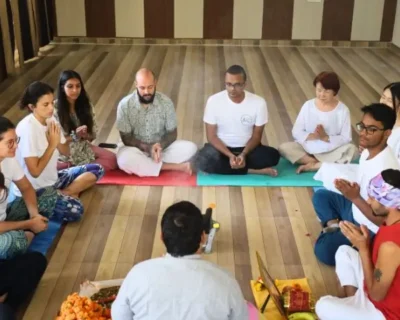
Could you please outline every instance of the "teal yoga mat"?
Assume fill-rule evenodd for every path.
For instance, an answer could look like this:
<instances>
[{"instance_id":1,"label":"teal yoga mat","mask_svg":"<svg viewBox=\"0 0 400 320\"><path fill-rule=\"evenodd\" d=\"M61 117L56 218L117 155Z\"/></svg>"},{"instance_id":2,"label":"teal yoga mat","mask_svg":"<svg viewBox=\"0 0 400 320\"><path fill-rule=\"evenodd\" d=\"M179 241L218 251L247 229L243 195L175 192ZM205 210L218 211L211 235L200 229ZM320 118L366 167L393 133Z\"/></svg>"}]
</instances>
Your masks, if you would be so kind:
<instances>
[{"instance_id":1,"label":"teal yoga mat","mask_svg":"<svg viewBox=\"0 0 400 320\"><path fill-rule=\"evenodd\" d=\"M315 187L322 186L322 182L312 179L316 172L308 172L300 174L296 174L296 168L298 167L292 164L287 160L282 157L276 168L278 171L278 177L272 177L261 175L254 175L250 174L246 175L223 175L198 173L197 178L197 186L255 186L264 187L268 186L273 187Z\"/></svg>"}]
</instances>

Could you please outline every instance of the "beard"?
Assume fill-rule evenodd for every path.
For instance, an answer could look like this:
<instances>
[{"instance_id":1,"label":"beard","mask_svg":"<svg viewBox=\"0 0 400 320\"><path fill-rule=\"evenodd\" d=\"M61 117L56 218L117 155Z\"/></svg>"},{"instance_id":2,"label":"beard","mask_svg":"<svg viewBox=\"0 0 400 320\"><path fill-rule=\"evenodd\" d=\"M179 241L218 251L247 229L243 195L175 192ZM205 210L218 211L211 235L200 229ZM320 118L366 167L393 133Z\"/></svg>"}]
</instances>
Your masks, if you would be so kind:
<instances>
[{"instance_id":1,"label":"beard","mask_svg":"<svg viewBox=\"0 0 400 320\"><path fill-rule=\"evenodd\" d=\"M153 94L147 94L142 96L139 92L139 90L137 90L137 92L140 103L145 104L149 104L153 103L155 97L156 91L156 89Z\"/></svg>"}]
</instances>

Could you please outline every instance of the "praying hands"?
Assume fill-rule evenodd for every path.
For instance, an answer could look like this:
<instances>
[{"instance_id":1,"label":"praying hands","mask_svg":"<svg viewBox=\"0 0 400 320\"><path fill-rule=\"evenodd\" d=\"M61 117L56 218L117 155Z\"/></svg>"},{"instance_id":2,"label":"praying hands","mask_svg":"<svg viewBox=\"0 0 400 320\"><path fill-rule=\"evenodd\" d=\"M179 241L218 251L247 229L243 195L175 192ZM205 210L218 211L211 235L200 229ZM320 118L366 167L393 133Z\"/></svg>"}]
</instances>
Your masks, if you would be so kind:
<instances>
[{"instance_id":1,"label":"praying hands","mask_svg":"<svg viewBox=\"0 0 400 320\"><path fill-rule=\"evenodd\" d=\"M326 132L323 126L321 125L317 125L316 130L315 128L315 133L318 137L320 141L321 140L327 142L329 141L329 137Z\"/></svg>"},{"instance_id":2,"label":"praying hands","mask_svg":"<svg viewBox=\"0 0 400 320\"><path fill-rule=\"evenodd\" d=\"M326 132L323 126L319 124L315 129L315 131L314 132L309 134L307 138L307 140L319 140L327 142L329 141L329 137Z\"/></svg>"},{"instance_id":3,"label":"praying hands","mask_svg":"<svg viewBox=\"0 0 400 320\"><path fill-rule=\"evenodd\" d=\"M343 221L339 224L342 234L359 250L365 250L369 248L370 244L370 238L369 231L367 227L363 225L360 226L362 227L358 227L352 223L347 221Z\"/></svg>"},{"instance_id":4,"label":"praying hands","mask_svg":"<svg viewBox=\"0 0 400 320\"><path fill-rule=\"evenodd\" d=\"M360 197L360 188L359 184L342 179L336 179L334 182L335 186L342 194L345 197L349 200L353 202L355 200Z\"/></svg>"}]
</instances>

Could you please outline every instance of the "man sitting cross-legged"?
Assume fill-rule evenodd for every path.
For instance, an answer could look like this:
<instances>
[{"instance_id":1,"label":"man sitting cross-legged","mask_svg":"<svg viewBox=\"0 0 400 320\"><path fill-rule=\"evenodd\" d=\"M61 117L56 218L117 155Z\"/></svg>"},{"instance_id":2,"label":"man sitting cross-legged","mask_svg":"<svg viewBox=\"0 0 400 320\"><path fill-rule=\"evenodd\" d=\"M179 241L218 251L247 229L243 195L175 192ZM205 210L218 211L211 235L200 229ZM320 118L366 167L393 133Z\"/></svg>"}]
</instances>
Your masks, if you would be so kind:
<instances>
[{"instance_id":1,"label":"man sitting cross-legged","mask_svg":"<svg viewBox=\"0 0 400 320\"><path fill-rule=\"evenodd\" d=\"M360 143L364 148L360 158L357 175L357 182L352 182L342 179L335 180L335 187L341 194L323 189L316 192L313 198L313 204L316 212L324 228L315 245L315 253L318 259L326 264L331 265L335 265L335 254L338 248L342 245L350 245L349 241L342 233L339 228L338 222L342 220L349 221L358 225L363 224L369 229L372 235L376 233L380 224L382 223L382 218L374 216L370 206L366 203L368 182L377 174L386 169L399 169L399 164L391 148L387 146L387 140L390 135L396 119L395 111L387 106L382 104L376 103L362 108L364 115L361 122L356 125L360 136Z\"/></svg>"},{"instance_id":2,"label":"man sitting cross-legged","mask_svg":"<svg viewBox=\"0 0 400 320\"><path fill-rule=\"evenodd\" d=\"M158 176L161 170L166 170L183 171L189 173L193 172L189 161L197 151L197 147L193 142L181 140L177 140L177 122L175 110L173 103L168 97L163 94L156 91L156 80L153 72L147 69L140 69L136 75L135 82L137 90L121 100L118 106L117 117L117 127L120 133L121 139L124 145L119 150L117 154L117 161L119 168L129 174L135 174L141 177L146 176Z\"/></svg>"},{"instance_id":3,"label":"man sitting cross-legged","mask_svg":"<svg viewBox=\"0 0 400 320\"><path fill-rule=\"evenodd\" d=\"M370 233L366 225L360 228L349 222L341 222L340 227L343 234L358 251L346 245L340 247L336 254L336 272L345 297L341 298L330 296L323 297L316 303L316 311L320 320L336 320L340 319L363 320L394 320L400 319L400 305L399 301L400 293L400 170L387 169L375 177L369 183L368 192L369 198L368 202L374 215L384 220L376 235L371 249Z\"/></svg>"},{"instance_id":4,"label":"man sitting cross-legged","mask_svg":"<svg viewBox=\"0 0 400 320\"><path fill-rule=\"evenodd\" d=\"M184 201L171 205L165 212L161 221L161 238L165 245L167 250L166 256L145 261L135 265L124 280L117 297L112 306L112 318L120 320L162 320L166 319L181 320L248 320L247 306L238 283L233 277L224 270L211 262L202 259L199 253L205 240L205 234L203 224L203 217L199 209L192 203Z\"/></svg>"},{"instance_id":5,"label":"man sitting cross-legged","mask_svg":"<svg viewBox=\"0 0 400 320\"><path fill-rule=\"evenodd\" d=\"M278 172L271 167L278 165L280 156L278 151L271 147L262 145L261 140L265 124L268 120L267 105L264 99L245 90L246 80L246 73L241 66L233 65L225 72L225 90L210 97L207 103L204 116L208 141L195 158L194 165L196 169L207 173L226 174L244 174L249 173L276 176Z\"/></svg>"}]
</instances>

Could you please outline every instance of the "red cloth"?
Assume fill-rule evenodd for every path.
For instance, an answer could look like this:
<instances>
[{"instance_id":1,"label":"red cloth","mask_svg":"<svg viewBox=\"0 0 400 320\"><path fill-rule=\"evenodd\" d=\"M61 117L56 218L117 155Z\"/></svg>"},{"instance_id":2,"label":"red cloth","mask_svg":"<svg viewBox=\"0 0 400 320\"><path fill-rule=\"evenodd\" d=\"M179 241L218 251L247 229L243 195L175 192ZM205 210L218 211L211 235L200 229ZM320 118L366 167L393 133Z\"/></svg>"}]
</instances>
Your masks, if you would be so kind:
<instances>
[{"instance_id":1,"label":"red cloth","mask_svg":"<svg viewBox=\"0 0 400 320\"><path fill-rule=\"evenodd\" d=\"M399 300L400 298L400 268L398 268L389 290L384 300L380 301L374 301L369 295L369 298L376 308L381 311L388 320L396 320L400 319L400 304ZM378 252L381 244L385 242L395 242L400 248L400 224L398 223L390 226L382 225L379 230L375 237L373 245L372 256L372 260L375 267L378 257Z\"/></svg>"}]
</instances>

